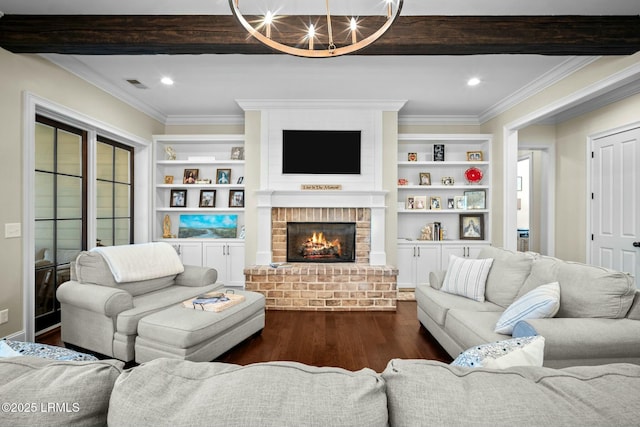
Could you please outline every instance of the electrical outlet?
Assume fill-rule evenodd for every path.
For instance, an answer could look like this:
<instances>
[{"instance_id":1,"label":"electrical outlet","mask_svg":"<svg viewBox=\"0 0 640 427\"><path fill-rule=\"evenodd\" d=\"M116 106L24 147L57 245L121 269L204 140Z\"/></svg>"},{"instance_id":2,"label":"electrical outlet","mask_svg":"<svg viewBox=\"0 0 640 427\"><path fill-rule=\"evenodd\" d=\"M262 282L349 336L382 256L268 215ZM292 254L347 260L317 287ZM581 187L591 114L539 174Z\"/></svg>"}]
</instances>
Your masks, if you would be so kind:
<instances>
[{"instance_id":1,"label":"electrical outlet","mask_svg":"<svg viewBox=\"0 0 640 427\"><path fill-rule=\"evenodd\" d=\"M8 322L8 309L7 309L0 311L0 324L3 324Z\"/></svg>"},{"instance_id":2,"label":"electrical outlet","mask_svg":"<svg viewBox=\"0 0 640 427\"><path fill-rule=\"evenodd\" d=\"M21 236L21 224L19 223L6 223L5 226L5 238L16 238Z\"/></svg>"}]
</instances>

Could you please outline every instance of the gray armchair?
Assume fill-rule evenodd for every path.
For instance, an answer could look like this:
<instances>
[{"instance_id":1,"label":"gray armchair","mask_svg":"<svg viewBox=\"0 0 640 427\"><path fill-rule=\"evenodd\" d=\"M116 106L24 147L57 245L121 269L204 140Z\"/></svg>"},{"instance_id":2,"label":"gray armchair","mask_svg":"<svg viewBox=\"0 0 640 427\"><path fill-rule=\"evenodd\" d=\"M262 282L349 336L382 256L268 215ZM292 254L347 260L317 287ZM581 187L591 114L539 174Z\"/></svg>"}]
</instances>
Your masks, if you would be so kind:
<instances>
[{"instance_id":1,"label":"gray armchair","mask_svg":"<svg viewBox=\"0 0 640 427\"><path fill-rule=\"evenodd\" d=\"M71 268L71 280L62 284L58 289L56 294L61 306L62 340L67 343L127 362L135 359L134 350L138 321L145 316L199 295L223 286L215 283L217 279L217 270L205 267L185 266L183 272L127 282L117 282L112 270L112 266L99 251L93 250L80 253ZM129 250L134 246L142 270L144 262L155 255L157 248L167 250L162 245L172 246L165 243L151 243L139 245L129 245Z\"/></svg>"}]
</instances>

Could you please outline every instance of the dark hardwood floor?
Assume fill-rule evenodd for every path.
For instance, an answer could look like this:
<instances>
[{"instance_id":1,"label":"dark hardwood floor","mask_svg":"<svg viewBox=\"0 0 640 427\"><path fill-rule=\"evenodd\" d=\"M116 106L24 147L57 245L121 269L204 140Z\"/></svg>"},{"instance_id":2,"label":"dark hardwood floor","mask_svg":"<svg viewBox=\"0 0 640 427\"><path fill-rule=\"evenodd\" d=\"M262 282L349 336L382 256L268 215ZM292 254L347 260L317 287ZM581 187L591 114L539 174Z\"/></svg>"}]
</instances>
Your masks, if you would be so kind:
<instances>
[{"instance_id":1,"label":"dark hardwood floor","mask_svg":"<svg viewBox=\"0 0 640 427\"><path fill-rule=\"evenodd\" d=\"M280 360L295 361L316 366L334 366L352 370L357 370L367 367L377 372L382 372L392 358L437 360L449 363L452 359L446 352L425 329L421 327L417 319L415 301L397 301L397 312L325 312L303 311L274 311L270 310L266 312L266 325L262 333L246 340L228 352L219 357L216 361L245 365L258 362ZM38 337L38 342L54 345L63 345L60 338L60 331L57 329Z\"/></svg>"}]
</instances>

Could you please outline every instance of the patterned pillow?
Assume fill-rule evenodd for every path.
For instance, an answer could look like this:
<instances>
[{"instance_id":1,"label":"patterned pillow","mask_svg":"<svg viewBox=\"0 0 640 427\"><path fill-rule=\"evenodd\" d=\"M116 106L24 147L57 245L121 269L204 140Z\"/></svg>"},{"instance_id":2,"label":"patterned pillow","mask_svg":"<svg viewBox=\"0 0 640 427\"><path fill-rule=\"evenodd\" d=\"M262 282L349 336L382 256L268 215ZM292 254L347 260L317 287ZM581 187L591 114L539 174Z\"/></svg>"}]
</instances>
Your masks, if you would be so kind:
<instances>
[{"instance_id":1,"label":"patterned pillow","mask_svg":"<svg viewBox=\"0 0 640 427\"><path fill-rule=\"evenodd\" d=\"M513 366L542 366L544 357L544 347L545 339L541 336L515 338L477 346L469 349L460 354L451 364L453 366L459 366L473 368L504 369Z\"/></svg>"},{"instance_id":2,"label":"patterned pillow","mask_svg":"<svg viewBox=\"0 0 640 427\"><path fill-rule=\"evenodd\" d=\"M459 257L455 255L450 255L448 268L442 285L441 290L448 293L463 296L481 302L485 300L485 287L487 278L493 262L493 258L479 259L468 259Z\"/></svg>"},{"instance_id":3,"label":"patterned pillow","mask_svg":"<svg viewBox=\"0 0 640 427\"><path fill-rule=\"evenodd\" d=\"M498 321L495 328L495 332L503 334L512 334L515 324L522 320L553 317L558 312L560 305L560 288L558 282L553 282L548 284L542 285L530 291L515 301L503 312Z\"/></svg>"}]
</instances>

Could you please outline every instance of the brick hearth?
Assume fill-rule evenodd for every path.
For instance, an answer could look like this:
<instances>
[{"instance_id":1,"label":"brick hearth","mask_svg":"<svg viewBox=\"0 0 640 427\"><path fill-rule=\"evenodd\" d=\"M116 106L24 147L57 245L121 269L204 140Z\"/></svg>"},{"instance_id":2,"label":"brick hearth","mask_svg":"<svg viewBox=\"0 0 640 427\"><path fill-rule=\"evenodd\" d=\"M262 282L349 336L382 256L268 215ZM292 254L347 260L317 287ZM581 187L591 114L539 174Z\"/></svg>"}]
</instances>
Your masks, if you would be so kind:
<instances>
[{"instance_id":1,"label":"brick hearth","mask_svg":"<svg viewBox=\"0 0 640 427\"><path fill-rule=\"evenodd\" d=\"M370 265L371 240L371 208L316 208L274 207L271 211L271 222L272 260L276 263L286 262L286 222L356 222L356 263L292 263L277 268L261 265L253 266L244 270L246 289L263 293L266 298L267 309L299 310L352 311L360 310L395 311L397 298L397 268L381 265Z\"/></svg>"},{"instance_id":2,"label":"brick hearth","mask_svg":"<svg viewBox=\"0 0 640 427\"><path fill-rule=\"evenodd\" d=\"M267 309L292 310L357 311L375 310L380 311L395 311L397 298L397 269L387 266L373 266L358 264L324 264L297 263L275 268L268 266L255 266L245 269L246 289L265 294Z\"/></svg>"}]
</instances>

